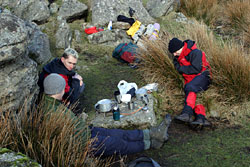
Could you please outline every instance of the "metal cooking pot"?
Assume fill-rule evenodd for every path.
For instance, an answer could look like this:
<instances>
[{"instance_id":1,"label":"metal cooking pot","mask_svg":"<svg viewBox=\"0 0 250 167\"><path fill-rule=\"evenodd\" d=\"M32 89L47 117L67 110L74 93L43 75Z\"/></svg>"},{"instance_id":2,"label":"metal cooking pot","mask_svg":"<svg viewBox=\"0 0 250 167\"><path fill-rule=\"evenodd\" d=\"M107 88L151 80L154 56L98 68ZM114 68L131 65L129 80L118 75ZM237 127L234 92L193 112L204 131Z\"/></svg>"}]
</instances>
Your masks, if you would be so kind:
<instances>
[{"instance_id":1,"label":"metal cooking pot","mask_svg":"<svg viewBox=\"0 0 250 167\"><path fill-rule=\"evenodd\" d=\"M103 99L99 101L95 104L95 109L99 111L100 112L107 112L111 111L115 104L115 102L109 99Z\"/></svg>"}]
</instances>

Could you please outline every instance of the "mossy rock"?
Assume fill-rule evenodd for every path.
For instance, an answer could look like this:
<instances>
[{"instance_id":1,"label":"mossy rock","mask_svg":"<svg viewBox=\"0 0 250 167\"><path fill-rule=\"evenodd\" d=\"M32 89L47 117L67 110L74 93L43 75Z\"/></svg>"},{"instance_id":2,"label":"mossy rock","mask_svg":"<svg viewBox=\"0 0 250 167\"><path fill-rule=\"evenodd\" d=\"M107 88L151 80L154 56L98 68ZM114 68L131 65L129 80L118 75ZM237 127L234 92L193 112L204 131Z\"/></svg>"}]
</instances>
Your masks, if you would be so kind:
<instances>
[{"instance_id":1,"label":"mossy rock","mask_svg":"<svg viewBox=\"0 0 250 167\"><path fill-rule=\"evenodd\" d=\"M21 153L17 153L10 150L6 148L0 148L0 166L3 167L42 167L41 165L36 162L25 155Z\"/></svg>"}]
</instances>

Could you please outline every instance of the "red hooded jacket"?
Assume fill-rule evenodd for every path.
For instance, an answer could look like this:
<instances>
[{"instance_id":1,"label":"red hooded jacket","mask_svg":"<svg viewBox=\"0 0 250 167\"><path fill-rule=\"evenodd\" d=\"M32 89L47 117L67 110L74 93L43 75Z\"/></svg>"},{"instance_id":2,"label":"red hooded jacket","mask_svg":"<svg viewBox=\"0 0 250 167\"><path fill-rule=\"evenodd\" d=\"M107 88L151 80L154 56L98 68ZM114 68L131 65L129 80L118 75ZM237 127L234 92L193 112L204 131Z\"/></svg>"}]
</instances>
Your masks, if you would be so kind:
<instances>
[{"instance_id":1,"label":"red hooded jacket","mask_svg":"<svg viewBox=\"0 0 250 167\"><path fill-rule=\"evenodd\" d=\"M184 46L182 51L179 57L175 57L173 61L175 67L180 74L184 77L185 83L186 84L188 83L203 72L208 70L211 78L211 73L210 66L207 60L206 61L206 57L205 53L198 49L197 48L195 42L190 40L186 40L185 42L184 40Z\"/></svg>"}]
</instances>

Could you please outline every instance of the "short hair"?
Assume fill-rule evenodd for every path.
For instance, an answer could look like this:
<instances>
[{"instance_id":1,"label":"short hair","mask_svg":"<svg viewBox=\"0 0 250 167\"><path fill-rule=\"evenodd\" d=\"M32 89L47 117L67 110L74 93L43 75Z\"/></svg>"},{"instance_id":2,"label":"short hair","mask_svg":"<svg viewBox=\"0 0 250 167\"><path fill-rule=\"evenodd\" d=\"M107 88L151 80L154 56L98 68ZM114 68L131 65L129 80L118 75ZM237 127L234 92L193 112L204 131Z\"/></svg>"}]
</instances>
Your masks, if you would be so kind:
<instances>
[{"instance_id":1,"label":"short hair","mask_svg":"<svg viewBox=\"0 0 250 167\"><path fill-rule=\"evenodd\" d=\"M63 54L62 57L64 57L66 59L71 55L72 56L77 59L78 59L78 52L75 50L71 48L66 48L68 49L65 49Z\"/></svg>"}]
</instances>

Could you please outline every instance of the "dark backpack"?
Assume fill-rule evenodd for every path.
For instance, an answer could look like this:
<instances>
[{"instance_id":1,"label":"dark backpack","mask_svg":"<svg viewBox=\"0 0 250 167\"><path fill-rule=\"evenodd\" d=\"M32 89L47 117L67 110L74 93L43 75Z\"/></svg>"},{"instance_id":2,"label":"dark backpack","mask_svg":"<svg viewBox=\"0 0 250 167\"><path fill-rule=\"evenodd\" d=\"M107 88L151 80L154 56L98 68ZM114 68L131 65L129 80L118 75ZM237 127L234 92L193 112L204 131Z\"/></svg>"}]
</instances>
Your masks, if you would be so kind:
<instances>
[{"instance_id":1,"label":"dark backpack","mask_svg":"<svg viewBox=\"0 0 250 167\"><path fill-rule=\"evenodd\" d=\"M158 163L151 158L150 158L146 156L141 156L143 157L140 157L136 159L128 164L128 167L161 167Z\"/></svg>"},{"instance_id":2,"label":"dark backpack","mask_svg":"<svg viewBox=\"0 0 250 167\"><path fill-rule=\"evenodd\" d=\"M112 54L112 58L113 57L124 63L133 63L135 59L136 53L136 51L138 47L137 45L132 43L132 42L128 43L122 43L117 46L114 50Z\"/></svg>"}]
</instances>

